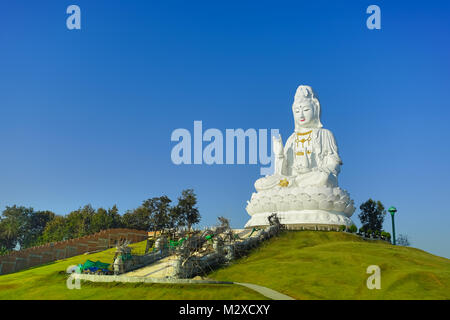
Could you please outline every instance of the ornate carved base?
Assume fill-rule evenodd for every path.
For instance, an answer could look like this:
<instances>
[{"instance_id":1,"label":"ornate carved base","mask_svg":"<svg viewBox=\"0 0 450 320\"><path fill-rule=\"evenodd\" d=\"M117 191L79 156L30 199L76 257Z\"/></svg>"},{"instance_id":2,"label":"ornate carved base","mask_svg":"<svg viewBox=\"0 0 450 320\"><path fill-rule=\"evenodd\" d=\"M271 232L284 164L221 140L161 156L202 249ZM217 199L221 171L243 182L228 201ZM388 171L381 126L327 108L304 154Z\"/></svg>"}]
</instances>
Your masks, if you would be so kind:
<instances>
[{"instance_id":1,"label":"ornate carved base","mask_svg":"<svg viewBox=\"0 0 450 320\"><path fill-rule=\"evenodd\" d=\"M285 224L288 229L295 230L309 229L314 230L321 230L335 227L337 228L342 225L350 227L353 223L351 219L341 212L337 212L321 210L303 210L299 211L277 212L277 215L280 220L281 224ZM245 226L245 228L260 227L270 225L267 218L274 212L267 212L265 213L260 213L254 214Z\"/></svg>"}]
</instances>

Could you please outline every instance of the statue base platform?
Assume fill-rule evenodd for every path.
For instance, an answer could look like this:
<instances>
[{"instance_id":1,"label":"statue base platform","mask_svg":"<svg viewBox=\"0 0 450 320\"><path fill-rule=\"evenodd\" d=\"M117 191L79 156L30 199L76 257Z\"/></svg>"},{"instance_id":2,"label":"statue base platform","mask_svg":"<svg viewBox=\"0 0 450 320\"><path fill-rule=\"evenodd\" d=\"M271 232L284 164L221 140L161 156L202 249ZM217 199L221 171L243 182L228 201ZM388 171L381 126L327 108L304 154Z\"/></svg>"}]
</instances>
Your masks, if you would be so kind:
<instances>
[{"instance_id":1,"label":"statue base platform","mask_svg":"<svg viewBox=\"0 0 450 320\"><path fill-rule=\"evenodd\" d=\"M346 216L343 212L337 212L321 210L303 210L299 211L276 212L281 224L285 225L288 230L337 230L342 225L350 227L353 223L351 219ZM250 220L246 223L245 228L261 227L269 225L268 218L274 212L268 212L262 213L253 214Z\"/></svg>"}]
</instances>

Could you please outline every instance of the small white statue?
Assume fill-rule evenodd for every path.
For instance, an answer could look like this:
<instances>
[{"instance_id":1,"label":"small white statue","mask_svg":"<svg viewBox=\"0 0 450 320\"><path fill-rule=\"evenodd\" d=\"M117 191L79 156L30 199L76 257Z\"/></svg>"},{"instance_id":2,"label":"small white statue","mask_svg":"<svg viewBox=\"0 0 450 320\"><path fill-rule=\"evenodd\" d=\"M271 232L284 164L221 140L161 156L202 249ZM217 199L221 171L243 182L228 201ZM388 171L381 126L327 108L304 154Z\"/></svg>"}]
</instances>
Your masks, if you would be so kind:
<instances>
[{"instance_id":1,"label":"small white statue","mask_svg":"<svg viewBox=\"0 0 450 320\"><path fill-rule=\"evenodd\" d=\"M320 118L320 102L311 87L302 85L297 89L292 107L295 126L295 130L288 139L284 148L281 137L273 137L273 152L275 156L275 171L273 175L258 179L255 183L255 188L258 192L253 194L252 198L247 207L247 211L252 217L245 227L251 227L268 225L267 217L276 212L282 224L290 225L291 230L306 225L345 225L349 226L353 223L349 218L355 210L353 203L347 192L338 187L338 175L342 164L333 134L328 130L323 128Z\"/></svg>"},{"instance_id":2,"label":"small white statue","mask_svg":"<svg viewBox=\"0 0 450 320\"><path fill-rule=\"evenodd\" d=\"M117 256L114 260L113 267L114 274L117 275L124 273L124 264L121 256Z\"/></svg>"}]
</instances>

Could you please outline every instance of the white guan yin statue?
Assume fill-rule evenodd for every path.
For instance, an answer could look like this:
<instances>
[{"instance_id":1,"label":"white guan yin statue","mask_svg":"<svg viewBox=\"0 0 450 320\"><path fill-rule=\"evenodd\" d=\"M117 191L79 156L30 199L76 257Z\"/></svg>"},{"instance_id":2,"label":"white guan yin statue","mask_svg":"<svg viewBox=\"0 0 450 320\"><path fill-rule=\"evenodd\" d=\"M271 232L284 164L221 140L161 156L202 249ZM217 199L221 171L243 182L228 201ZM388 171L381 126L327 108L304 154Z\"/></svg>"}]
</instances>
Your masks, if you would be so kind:
<instances>
[{"instance_id":1,"label":"white guan yin statue","mask_svg":"<svg viewBox=\"0 0 450 320\"><path fill-rule=\"evenodd\" d=\"M324 129L320 120L320 102L311 87L302 85L297 88L292 108L295 124L295 130L287 140L284 148L281 137L273 137L272 147L275 158L274 174L258 179L254 185L257 192L253 193L246 209L251 218L246 224L246 228L269 225L267 217L276 212L281 223L286 225L287 229L318 228L333 228L343 225L350 226L354 223L350 218L355 210L354 203L350 198L348 192L338 187L338 176L342 162L338 152L337 144L331 131Z\"/></svg>"}]
</instances>

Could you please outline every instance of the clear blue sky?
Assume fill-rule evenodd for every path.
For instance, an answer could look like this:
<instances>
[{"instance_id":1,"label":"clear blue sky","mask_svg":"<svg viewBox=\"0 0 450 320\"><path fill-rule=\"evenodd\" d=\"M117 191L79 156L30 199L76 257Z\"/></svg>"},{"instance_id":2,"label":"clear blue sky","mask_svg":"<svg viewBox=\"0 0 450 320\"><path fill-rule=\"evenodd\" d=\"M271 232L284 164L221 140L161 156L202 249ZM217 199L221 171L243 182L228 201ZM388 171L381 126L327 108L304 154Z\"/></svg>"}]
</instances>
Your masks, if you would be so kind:
<instances>
[{"instance_id":1,"label":"clear blue sky","mask_svg":"<svg viewBox=\"0 0 450 320\"><path fill-rule=\"evenodd\" d=\"M323 113L322 122L336 137L344 164L340 177L340 186L348 190L358 206L370 197L398 208L397 231L408 235L414 246L450 258L449 224L450 138L449 120L450 110L449 1L228 1L16 1L0 2L0 209L15 204L66 214L88 203L96 207L110 207L116 203L121 212L137 207L146 198L166 194L175 200L183 188L193 187L197 192L204 225L213 225L220 214L229 217L234 227L242 227L248 219L244 206L254 190L253 183L259 176L259 165L175 166L170 159L172 131L177 128L193 129L193 120L202 120L204 128L279 128L284 140L293 130L291 103L298 84L309 84L319 93ZM72 32L66 28L66 8L71 4L79 5L82 12L82 30ZM367 30L365 10L372 3L381 7L381 30ZM384 228L392 230L388 216ZM358 210L353 217L356 223Z\"/></svg>"}]
</instances>

